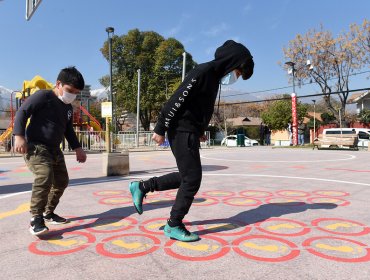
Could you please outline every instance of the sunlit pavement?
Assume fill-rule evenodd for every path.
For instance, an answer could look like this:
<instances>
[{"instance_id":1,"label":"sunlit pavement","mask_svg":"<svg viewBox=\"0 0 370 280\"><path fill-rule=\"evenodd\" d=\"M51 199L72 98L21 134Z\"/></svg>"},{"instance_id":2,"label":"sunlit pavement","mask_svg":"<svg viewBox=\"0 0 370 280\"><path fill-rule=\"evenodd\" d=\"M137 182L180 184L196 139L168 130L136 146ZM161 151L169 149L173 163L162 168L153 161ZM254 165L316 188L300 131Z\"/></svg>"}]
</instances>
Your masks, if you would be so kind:
<instances>
[{"instance_id":1,"label":"sunlit pavement","mask_svg":"<svg viewBox=\"0 0 370 280\"><path fill-rule=\"evenodd\" d=\"M162 231L176 194L175 190L149 194L145 200L143 215L138 215L132 205L128 187L130 181L162 175L177 170L171 151L130 152L130 177L103 177L101 154L89 154L86 164L76 163L74 155L66 155L70 178L70 186L66 191L56 212L70 219L70 223L58 226L49 224L51 232L42 239L34 237L28 232L30 191L33 178L21 157L0 158L0 227L1 279L229 279L370 279L370 168L368 151L334 151L303 149L274 149L270 147L202 148L203 180L201 188L186 219L188 229L201 235L201 241L190 243L176 242L165 237Z\"/></svg>"}]
</instances>

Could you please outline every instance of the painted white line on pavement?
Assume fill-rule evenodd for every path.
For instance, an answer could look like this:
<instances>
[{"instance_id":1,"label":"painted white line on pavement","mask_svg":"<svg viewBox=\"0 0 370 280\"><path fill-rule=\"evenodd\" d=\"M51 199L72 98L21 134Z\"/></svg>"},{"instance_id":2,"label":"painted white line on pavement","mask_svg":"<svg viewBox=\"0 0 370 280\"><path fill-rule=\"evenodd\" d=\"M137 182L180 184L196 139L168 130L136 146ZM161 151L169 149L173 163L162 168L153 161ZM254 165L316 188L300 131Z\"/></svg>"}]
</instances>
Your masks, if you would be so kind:
<instances>
[{"instance_id":1,"label":"painted white line on pavement","mask_svg":"<svg viewBox=\"0 0 370 280\"><path fill-rule=\"evenodd\" d=\"M306 162L310 162L314 163L319 162L323 162L342 161L351 160L356 159L356 156L347 154L343 154L349 157L348 158L336 159L313 160L287 160L283 161L279 160L273 161L275 160L252 160L236 159L216 158L210 157L206 157L202 155L201 154L201 158L211 160L215 160L233 162L244 162L263 163L291 163Z\"/></svg>"},{"instance_id":2,"label":"painted white line on pavement","mask_svg":"<svg viewBox=\"0 0 370 280\"><path fill-rule=\"evenodd\" d=\"M366 186L370 186L370 184L366 183L362 183L349 181L335 180L331 179L327 179L308 177L283 176L279 175L270 175L236 174L211 174L203 173L203 176L223 176L228 177L226 176L247 177L254 177L277 178L291 179L304 180L308 180L328 182L333 182L337 183L357 185ZM89 184L96 184L109 182L120 181L132 180L137 179L150 178L153 176L130 176L123 178L114 178L102 180L90 181L75 183L70 184L69 187ZM0 200L3 199L31 192L32 191L26 191L22 192L16 193L0 196Z\"/></svg>"},{"instance_id":3,"label":"painted white line on pavement","mask_svg":"<svg viewBox=\"0 0 370 280\"><path fill-rule=\"evenodd\" d=\"M80 185L105 183L110 182L119 181L134 180L136 179L149 178L153 176L142 176L138 177L134 176L124 177L124 179L120 177L121 178L115 178L100 180L92 181L88 181L76 183L72 183L67 186L69 187L78 186ZM31 192L31 189L30 191L26 191L4 195L0 196L0 200L3 199Z\"/></svg>"},{"instance_id":4,"label":"painted white line on pavement","mask_svg":"<svg viewBox=\"0 0 370 280\"><path fill-rule=\"evenodd\" d=\"M308 177L299 177L291 176L271 175L263 175L243 174L207 174L203 173L203 176L233 176L252 177L258 177L277 178L293 179L304 180L311 180L329 182L358 185L366 186L370 186L370 184L368 183L362 183L350 181L346 181L329 179L316 178Z\"/></svg>"}]
</instances>

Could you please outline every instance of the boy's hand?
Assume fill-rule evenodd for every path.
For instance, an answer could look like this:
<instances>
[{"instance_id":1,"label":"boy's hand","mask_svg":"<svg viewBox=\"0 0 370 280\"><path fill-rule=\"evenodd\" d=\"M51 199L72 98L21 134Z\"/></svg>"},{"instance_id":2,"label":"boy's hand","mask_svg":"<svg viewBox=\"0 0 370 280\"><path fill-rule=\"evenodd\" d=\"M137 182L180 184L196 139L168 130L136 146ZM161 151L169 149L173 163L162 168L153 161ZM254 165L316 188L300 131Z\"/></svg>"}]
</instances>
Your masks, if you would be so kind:
<instances>
[{"instance_id":1,"label":"boy's hand","mask_svg":"<svg viewBox=\"0 0 370 280\"><path fill-rule=\"evenodd\" d=\"M15 141L14 146L15 152L17 152L23 154L27 153L28 149L27 141L26 140L24 136L19 135L15 135Z\"/></svg>"},{"instance_id":2,"label":"boy's hand","mask_svg":"<svg viewBox=\"0 0 370 280\"><path fill-rule=\"evenodd\" d=\"M152 140L156 142L159 145L163 144L165 140L165 136L160 135L156 133L154 133L152 137Z\"/></svg>"},{"instance_id":3,"label":"boy's hand","mask_svg":"<svg viewBox=\"0 0 370 280\"><path fill-rule=\"evenodd\" d=\"M78 162L83 163L85 162L87 157L85 152L81 147L79 148L78 148L74 150L76 154L76 159Z\"/></svg>"}]
</instances>

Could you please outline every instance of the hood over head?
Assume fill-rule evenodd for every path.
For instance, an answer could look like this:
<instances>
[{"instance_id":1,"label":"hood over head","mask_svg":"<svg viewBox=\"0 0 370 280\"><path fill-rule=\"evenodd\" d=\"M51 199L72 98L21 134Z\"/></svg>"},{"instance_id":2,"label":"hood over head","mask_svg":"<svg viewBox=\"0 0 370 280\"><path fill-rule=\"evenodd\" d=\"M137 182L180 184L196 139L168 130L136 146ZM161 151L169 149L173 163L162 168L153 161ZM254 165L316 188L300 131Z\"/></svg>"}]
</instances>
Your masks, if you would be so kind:
<instances>
[{"instance_id":1,"label":"hood over head","mask_svg":"<svg viewBox=\"0 0 370 280\"><path fill-rule=\"evenodd\" d=\"M240 69L242 73L242 78L245 80L251 77L253 73L254 64L253 57L248 49L243 45L232 40L227 40L223 45L218 48L215 53L215 57L214 61L216 73L218 74L220 78L224 76L230 72L236 69Z\"/></svg>"}]
</instances>

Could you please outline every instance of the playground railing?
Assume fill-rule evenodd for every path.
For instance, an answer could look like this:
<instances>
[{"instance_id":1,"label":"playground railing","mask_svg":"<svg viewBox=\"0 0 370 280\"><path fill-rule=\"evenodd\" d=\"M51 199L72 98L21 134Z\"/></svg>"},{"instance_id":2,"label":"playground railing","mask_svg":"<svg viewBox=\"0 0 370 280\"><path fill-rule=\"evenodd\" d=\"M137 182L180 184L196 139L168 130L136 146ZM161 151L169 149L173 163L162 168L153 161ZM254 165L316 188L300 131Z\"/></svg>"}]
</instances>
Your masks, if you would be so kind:
<instances>
[{"instance_id":1,"label":"playground railing","mask_svg":"<svg viewBox=\"0 0 370 280\"><path fill-rule=\"evenodd\" d=\"M116 134L112 134L111 137L113 151L119 151L136 148L161 149L165 149L169 148L169 144L167 138L163 144L158 146L152 139L153 131L140 131L138 137L135 132L130 132L120 131ZM105 131L76 131L77 136L84 150L99 151L105 151ZM210 148L212 145L212 141L208 141L204 142L201 142L201 148ZM65 149L69 150L68 149L68 144L66 141ZM207 138L209 139L209 130L206 133Z\"/></svg>"},{"instance_id":2,"label":"playground railing","mask_svg":"<svg viewBox=\"0 0 370 280\"><path fill-rule=\"evenodd\" d=\"M113 150L119 152L125 150L138 148L143 149L154 150L169 149L169 144L167 138L162 145L157 145L152 139L153 131L140 131L137 139L135 132L125 132L121 131L116 134L112 134L110 138L111 138ZM87 151L94 151L101 152L106 150L105 135L105 131L76 131L77 138L81 144L83 149ZM11 151L13 146L12 141L9 141L7 148L4 147L4 143L1 143L0 148L0 152ZM65 139L61 145L62 150L66 152L71 151L68 143ZM212 141L201 142L201 148L209 148L214 145ZM209 140L209 133L207 130L206 134Z\"/></svg>"}]
</instances>

